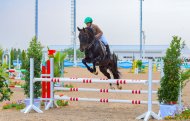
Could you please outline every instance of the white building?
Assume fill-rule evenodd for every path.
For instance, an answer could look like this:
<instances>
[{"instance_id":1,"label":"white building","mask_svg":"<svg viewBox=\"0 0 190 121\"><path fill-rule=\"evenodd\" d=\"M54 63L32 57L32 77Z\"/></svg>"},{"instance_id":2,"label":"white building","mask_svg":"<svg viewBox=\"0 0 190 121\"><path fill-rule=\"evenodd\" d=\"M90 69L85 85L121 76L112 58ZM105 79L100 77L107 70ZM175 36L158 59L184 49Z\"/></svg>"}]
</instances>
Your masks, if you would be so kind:
<instances>
[{"instance_id":1,"label":"white building","mask_svg":"<svg viewBox=\"0 0 190 121\"><path fill-rule=\"evenodd\" d=\"M139 58L140 56L140 52L139 45L111 45L111 47L110 47L112 51L113 51L117 54L120 59L127 58ZM145 50L143 54L143 57L148 58L160 58L164 56L165 56L166 51L169 46L170 45L145 45L144 50ZM190 50L186 45L182 51L182 57L184 57L190 59Z\"/></svg>"},{"instance_id":2,"label":"white building","mask_svg":"<svg viewBox=\"0 0 190 121\"><path fill-rule=\"evenodd\" d=\"M139 51L140 53L139 49L139 45L110 45L110 49L111 51L116 53L118 56L120 60L127 59L131 59L133 58L138 59L140 56ZM145 45L144 50L145 50L143 56L146 58L160 58L164 56L168 47L170 46L168 45ZM68 48L70 48L73 46L69 45L52 45L48 46L50 49L54 49L58 51L63 51ZM190 50L186 45L182 51L182 58L184 58L184 57L188 59L190 59ZM47 51L47 49L44 49L44 51ZM80 46L76 47L79 48L79 47Z\"/></svg>"}]
</instances>

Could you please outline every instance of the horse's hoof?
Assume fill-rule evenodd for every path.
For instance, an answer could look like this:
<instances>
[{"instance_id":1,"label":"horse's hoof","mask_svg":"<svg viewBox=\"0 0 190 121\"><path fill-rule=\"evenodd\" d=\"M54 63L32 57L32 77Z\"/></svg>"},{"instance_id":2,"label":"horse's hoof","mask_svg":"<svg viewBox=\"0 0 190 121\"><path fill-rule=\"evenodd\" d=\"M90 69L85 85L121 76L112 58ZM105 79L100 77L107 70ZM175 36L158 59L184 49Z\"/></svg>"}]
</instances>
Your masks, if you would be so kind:
<instances>
[{"instance_id":1,"label":"horse's hoof","mask_svg":"<svg viewBox=\"0 0 190 121\"><path fill-rule=\"evenodd\" d=\"M94 72L93 73L93 74L98 75L98 71Z\"/></svg>"},{"instance_id":2,"label":"horse's hoof","mask_svg":"<svg viewBox=\"0 0 190 121\"><path fill-rule=\"evenodd\" d=\"M110 89L115 90L115 88L111 86Z\"/></svg>"},{"instance_id":3,"label":"horse's hoof","mask_svg":"<svg viewBox=\"0 0 190 121\"><path fill-rule=\"evenodd\" d=\"M120 90L122 90L122 86L118 86L116 87Z\"/></svg>"}]
</instances>

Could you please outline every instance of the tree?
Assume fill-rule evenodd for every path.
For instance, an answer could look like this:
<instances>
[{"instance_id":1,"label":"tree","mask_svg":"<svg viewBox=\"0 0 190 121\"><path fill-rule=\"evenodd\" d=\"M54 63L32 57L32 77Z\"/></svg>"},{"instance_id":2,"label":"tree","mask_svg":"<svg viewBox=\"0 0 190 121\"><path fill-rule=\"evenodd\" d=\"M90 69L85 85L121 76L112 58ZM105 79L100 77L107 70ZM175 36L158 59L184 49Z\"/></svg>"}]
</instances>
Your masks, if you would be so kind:
<instances>
[{"instance_id":1,"label":"tree","mask_svg":"<svg viewBox=\"0 0 190 121\"><path fill-rule=\"evenodd\" d=\"M164 64L164 69L163 67L164 73L164 75L161 80L161 86L158 90L158 98L159 102L166 103L166 104L168 103L177 102L179 93L180 85L181 81L180 74L180 67L182 62L180 58L181 52L181 51L184 47L185 44L184 43L181 39L180 37L174 36L169 48L168 48L166 52L166 56L163 58Z\"/></svg>"},{"instance_id":2,"label":"tree","mask_svg":"<svg viewBox=\"0 0 190 121\"><path fill-rule=\"evenodd\" d=\"M10 53L11 59L11 65L13 65L14 55L14 49L12 48Z\"/></svg>"},{"instance_id":3,"label":"tree","mask_svg":"<svg viewBox=\"0 0 190 121\"><path fill-rule=\"evenodd\" d=\"M13 51L14 55L13 60L16 60L18 55L16 48L14 48Z\"/></svg>"},{"instance_id":4,"label":"tree","mask_svg":"<svg viewBox=\"0 0 190 121\"><path fill-rule=\"evenodd\" d=\"M2 63L3 50L0 46L0 63Z\"/></svg>"},{"instance_id":5,"label":"tree","mask_svg":"<svg viewBox=\"0 0 190 121\"><path fill-rule=\"evenodd\" d=\"M22 50L21 57L22 66L21 69L26 69L23 67L26 67L26 61L27 59L25 50Z\"/></svg>"},{"instance_id":6,"label":"tree","mask_svg":"<svg viewBox=\"0 0 190 121\"><path fill-rule=\"evenodd\" d=\"M21 54L21 49L19 48L17 52L18 56L17 54L17 59L19 55L19 59L20 61L22 57Z\"/></svg>"},{"instance_id":7,"label":"tree","mask_svg":"<svg viewBox=\"0 0 190 121\"><path fill-rule=\"evenodd\" d=\"M64 52L67 53L69 60L73 60L74 54L74 49L70 48L66 49L65 48ZM77 58L84 58L84 53L77 49L76 54L77 54Z\"/></svg>"},{"instance_id":8,"label":"tree","mask_svg":"<svg viewBox=\"0 0 190 121\"><path fill-rule=\"evenodd\" d=\"M35 36L30 43L29 48L27 50L27 57L26 66L24 67L27 71L25 77L25 84L24 88L25 94L26 95L29 97L30 83L30 61L29 63L30 58L33 58L34 60L34 77L40 77L41 73L41 69L42 53L42 46L40 42L38 41L37 40ZM37 98L41 96L41 90L40 92L41 86L41 82L35 82L34 85L34 97Z\"/></svg>"},{"instance_id":9,"label":"tree","mask_svg":"<svg viewBox=\"0 0 190 121\"><path fill-rule=\"evenodd\" d=\"M80 59L85 57L84 52L81 52L78 48L76 52L77 54L77 58L79 58Z\"/></svg>"}]
</instances>

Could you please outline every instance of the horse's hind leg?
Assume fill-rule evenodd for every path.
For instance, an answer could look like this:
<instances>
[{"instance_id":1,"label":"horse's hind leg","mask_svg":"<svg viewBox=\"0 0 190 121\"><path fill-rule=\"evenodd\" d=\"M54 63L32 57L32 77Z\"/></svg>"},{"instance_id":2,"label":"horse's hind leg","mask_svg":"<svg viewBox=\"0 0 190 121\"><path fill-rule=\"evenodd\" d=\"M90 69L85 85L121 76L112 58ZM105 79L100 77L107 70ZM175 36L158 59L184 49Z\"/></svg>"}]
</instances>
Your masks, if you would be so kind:
<instances>
[{"instance_id":1,"label":"horse's hind leg","mask_svg":"<svg viewBox=\"0 0 190 121\"><path fill-rule=\"evenodd\" d=\"M107 72L107 68L102 66L99 66L100 71L109 79L111 79L111 77L109 73ZM110 87L111 89L115 89L112 85L112 83L110 83Z\"/></svg>"},{"instance_id":2,"label":"horse's hind leg","mask_svg":"<svg viewBox=\"0 0 190 121\"><path fill-rule=\"evenodd\" d=\"M118 71L111 68L110 70L113 75L114 79L119 79L120 77L120 75ZM119 85L119 83L117 83L117 87L118 89L122 89L122 86Z\"/></svg>"},{"instance_id":3,"label":"horse's hind leg","mask_svg":"<svg viewBox=\"0 0 190 121\"><path fill-rule=\"evenodd\" d=\"M96 71L96 64L97 63L93 62L93 74L98 75L98 71Z\"/></svg>"}]
</instances>

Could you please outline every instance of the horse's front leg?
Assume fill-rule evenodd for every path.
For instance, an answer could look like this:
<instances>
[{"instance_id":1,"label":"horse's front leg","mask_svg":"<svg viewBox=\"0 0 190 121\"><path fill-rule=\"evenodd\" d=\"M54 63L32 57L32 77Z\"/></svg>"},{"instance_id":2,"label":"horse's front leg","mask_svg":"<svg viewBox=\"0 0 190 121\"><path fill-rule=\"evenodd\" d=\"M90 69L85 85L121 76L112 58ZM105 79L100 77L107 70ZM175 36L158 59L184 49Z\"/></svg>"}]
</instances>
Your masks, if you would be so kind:
<instances>
[{"instance_id":1,"label":"horse's front leg","mask_svg":"<svg viewBox=\"0 0 190 121\"><path fill-rule=\"evenodd\" d=\"M93 62L93 74L98 75L98 71L96 71L96 62Z\"/></svg>"},{"instance_id":2,"label":"horse's front leg","mask_svg":"<svg viewBox=\"0 0 190 121\"><path fill-rule=\"evenodd\" d=\"M86 66L88 70L92 73L95 71L87 65L87 63L86 59L82 59L82 63Z\"/></svg>"}]
</instances>

